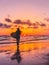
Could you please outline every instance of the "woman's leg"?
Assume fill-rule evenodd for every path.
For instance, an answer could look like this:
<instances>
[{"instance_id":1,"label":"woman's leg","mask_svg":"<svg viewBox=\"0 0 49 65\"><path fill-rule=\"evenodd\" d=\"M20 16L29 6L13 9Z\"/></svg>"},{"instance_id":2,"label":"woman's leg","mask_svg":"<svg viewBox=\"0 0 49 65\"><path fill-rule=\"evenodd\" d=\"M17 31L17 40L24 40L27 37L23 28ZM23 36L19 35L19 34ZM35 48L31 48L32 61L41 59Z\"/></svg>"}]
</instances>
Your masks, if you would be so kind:
<instances>
[{"instance_id":1,"label":"woman's leg","mask_svg":"<svg viewBox=\"0 0 49 65\"><path fill-rule=\"evenodd\" d=\"M19 43L20 39L17 39L17 45L19 45Z\"/></svg>"}]
</instances>

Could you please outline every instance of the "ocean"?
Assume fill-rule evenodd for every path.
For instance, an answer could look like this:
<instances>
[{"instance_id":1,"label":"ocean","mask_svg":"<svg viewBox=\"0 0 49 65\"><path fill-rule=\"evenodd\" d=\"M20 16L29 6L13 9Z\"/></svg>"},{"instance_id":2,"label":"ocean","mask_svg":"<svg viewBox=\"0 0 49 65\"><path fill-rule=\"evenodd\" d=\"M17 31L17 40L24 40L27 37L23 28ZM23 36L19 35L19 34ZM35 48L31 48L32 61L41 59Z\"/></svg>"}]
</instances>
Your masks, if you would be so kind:
<instances>
[{"instance_id":1,"label":"ocean","mask_svg":"<svg viewBox=\"0 0 49 65\"><path fill-rule=\"evenodd\" d=\"M0 65L49 65L49 36L48 35L44 35L32 36L21 36L20 43L19 47L17 49L16 40L17 39L15 39L10 36L3 35L5 36L0 36Z\"/></svg>"},{"instance_id":2,"label":"ocean","mask_svg":"<svg viewBox=\"0 0 49 65\"><path fill-rule=\"evenodd\" d=\"M33 42L48 42L49 40L49 35L39 35L35 36L31 35L33 36L21 36L20 41L20 43ZM0 44L7 44L12 43L16 43L16 39L10 36L5 35L1 35L3 36L0 36Z\"/></svg>"}]
</instances>

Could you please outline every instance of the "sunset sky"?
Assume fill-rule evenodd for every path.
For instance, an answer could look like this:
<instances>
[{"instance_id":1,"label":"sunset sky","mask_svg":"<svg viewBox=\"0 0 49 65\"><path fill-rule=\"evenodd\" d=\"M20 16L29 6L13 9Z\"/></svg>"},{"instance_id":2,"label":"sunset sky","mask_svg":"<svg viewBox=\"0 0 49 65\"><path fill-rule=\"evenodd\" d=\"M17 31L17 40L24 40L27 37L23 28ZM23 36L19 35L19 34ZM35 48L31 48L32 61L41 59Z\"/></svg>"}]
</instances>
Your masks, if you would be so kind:
<instances>
[{"instance_id":1,"label":"sunset sky","mask_svg":"<svg viewBox=\"0 0 49 65\"><path fill-rule=\"evenodd\" d=\"M34 35L49 35L49 0L0 0L0 35L4 35L4 34L8 35L12 32L15 32L17 27L21 27L20 28L22 32L22 34L24 34L29 35L27 34Z\"/></svg>"}]
</instances>

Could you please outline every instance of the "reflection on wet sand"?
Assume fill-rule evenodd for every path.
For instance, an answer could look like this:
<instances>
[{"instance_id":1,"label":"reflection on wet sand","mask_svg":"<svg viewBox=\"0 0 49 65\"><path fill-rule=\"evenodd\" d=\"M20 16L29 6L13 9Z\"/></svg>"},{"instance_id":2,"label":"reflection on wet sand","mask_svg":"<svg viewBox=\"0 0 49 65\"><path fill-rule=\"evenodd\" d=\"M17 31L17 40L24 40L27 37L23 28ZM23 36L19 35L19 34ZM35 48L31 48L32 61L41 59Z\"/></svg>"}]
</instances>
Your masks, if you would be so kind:
<instances>
[{"instance_id":1,"label":"reflection on wet sand","mask_svg":"<svg viewBox=\"0 0 49 65\"><path fill-rule=\"evenodd\" d=\"M44 43L38 42L34 43L30 43L20 44L19 49L21 50L19 51L24 51L25 52L31 50L35 50L33 51L37 50L38 51L39 49L41 53L43 49L45 49L43 50L49 49L49 43L43 42ZM13 54L17 48L16 44L10 44L8 45L7 43L6 45L0 46L0 52L3 52L8 51L6 52L11 51Z\"/></svg>"},{"instance_id":2,"label":"reflection on wet sand","mask_svg":"<svg viewBox=\"0 0 49 65\"><path fill-rule=\"evenodd\" d=\"M45 65L49 65L49 52L45 54L44 53L43 59L44 59L47 61L43 64Z\"/></svg>"},{"instance_id":3,"label":"reflection on wet sand","mask_svg":"<svg viewBox=\"0 0 49 65\"><path fill-rule=\"evenodd\" d=\"M18 63L20 63L22 59L21 56L19 48L19 45L17 45L17 50L16 51L11 58L11 60L15 60L16 59Z\"/></svg>"},{"instance_id":4,"label":"reflection on wet sand","mask_svg":"<svg viewBox=\"0 0 49 65\"><path fill-rule=\"evenodd\" d=\"M21 44L19 46L16 46L16 44L10 44L10 45L8 45L6 44L6 45L2 45L2 46L0 46L0 65L18 65L19 64L19 65L46 65L46 64L49 65L49 42L36 42L36 43L25 43L25 44ZM3 59L1 60L1 59ZM5 63L5 64L4 63ZM7 63L7 64L6 63ZM20 64L19 63L20 63Z\"/></svg>"}]
</instances>

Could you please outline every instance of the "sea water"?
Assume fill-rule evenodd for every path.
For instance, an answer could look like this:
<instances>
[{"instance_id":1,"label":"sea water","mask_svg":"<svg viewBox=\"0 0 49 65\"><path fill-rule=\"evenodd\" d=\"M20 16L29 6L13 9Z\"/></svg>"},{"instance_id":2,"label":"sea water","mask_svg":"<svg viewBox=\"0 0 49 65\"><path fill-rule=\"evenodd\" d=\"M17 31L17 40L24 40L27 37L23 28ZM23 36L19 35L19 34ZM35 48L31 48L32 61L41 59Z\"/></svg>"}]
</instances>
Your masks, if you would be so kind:
<instances>
[{"instance_id":1,"label":"sea water","mask_svg":"<svg viewBox=\"0 0 49 65\"><path fill-rule=\"evenodd\" d=\"M47 35L39 35L35 36L31 35L32 36L27 35L29 36L21 36L20 41L20 43L24 42L22 43L29 42L45 42L49 41L49 36ZM16 39L11 37L12 36L8 36L4 35L5 36L0 36L0 44L3 44L8 43L6 44L11 43L15 43L16 41Z\"/></svg>"},{"instance_id":2,"label":"sea water","mask_svg":"<svg viewBox=\"0 0 49 65\"><path fill-rule=\"evenodd\" d=\"M13 42L16 42L16 39L12 38L11 36L0 36L0 65L49 65L49 36L47 36L45 35L45 36L40 36L39 34L38 36L21 36L20 43L22 43L22 44L20 44L19 49L20 52L19 52L22 59L21 60L20 64L18 63L18 61L17 61L19 58L17 58L13 60L11 58L13 57L13 54L15 54L15 52L17 47L16 44L14 44ZM25 44L23 44L25 42ZM31 43L28 42L31 42ZM22 42L23 41L23 43ZM36 42L34 43L34 42ZM33 42L33 43L32 42ZM5 43L6 43L6 44ZM10 44L9 44L10 43ZM26 44L27 43L27 44ZM32 44L31 43L32 43ZM35 43L36 43L36 44Z\"/></svg>"}]
</instances>

